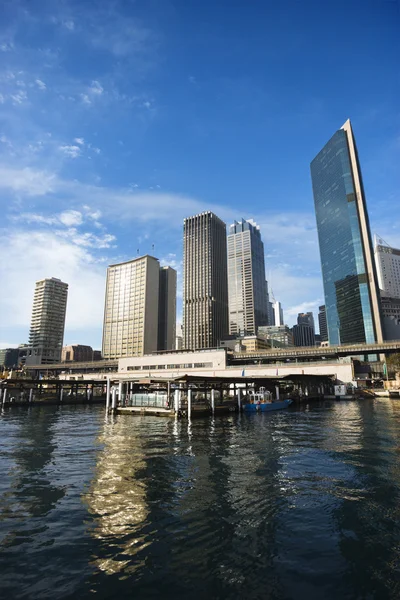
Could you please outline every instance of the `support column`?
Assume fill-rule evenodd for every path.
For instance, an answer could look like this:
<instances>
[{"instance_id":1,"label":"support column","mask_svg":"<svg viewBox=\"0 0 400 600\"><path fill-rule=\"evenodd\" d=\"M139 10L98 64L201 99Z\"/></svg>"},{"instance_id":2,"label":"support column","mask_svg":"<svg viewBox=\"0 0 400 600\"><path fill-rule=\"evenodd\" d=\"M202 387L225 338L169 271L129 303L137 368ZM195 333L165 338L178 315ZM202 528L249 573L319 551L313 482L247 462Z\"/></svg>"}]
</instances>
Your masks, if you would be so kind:
<instances>
[{"instance_id":1,"label":"support column","mask_svg":"<svg viewBox=\"0 0 400 600\"><path fill-rule=\"evenodd\" d=\"M123 386L123 382L121 381L119 382L118 391L118 397L119 405L122 406L122 402Z\"/></svg>"},{"instance_id":2,"label":"support column","mask_svg":"<svg viewBox=\"0 0 400 600\"><path fill-rule=\"evenodd\" d=\"M110 401L110 380L111 379L107 378L106 393L106 410L108 413Z\"/></svg>"},{"instance_id":3,"label":"support column","mask_svg":"<svg viewBox=\"0 0 400 600\"><path fill-rule=\"evenodd\" d=\"M240 387L237 391L237 395L238 409L240 413L241 410L241 390Z\"/></svg>"},{"instance_id":4,"label":"support column","mask_svg":"<svg viewBox=\"0 0 400 600\"><path fill-rule=\"evenodd\" d=\"M192 418L191 417L192 403L192 390L190 389L188 389L188 400L187 409L188 419Z\"/></svg>"},{"instance_id":5,"label":"support column","mask_svg":"<svg viewBox=\"0 0 400 600\"><path fill-rule=\"evenodd\" d=\"M7 388L4 388L3 395L3 404L5 404L6 400L7 392Z\"/></svg>"},{"instance_id":6,"label":"support column","mask_svg":"<svg viewBox=\"0 0 400 600\"><path fill-rule=\"evenodd\" d=\"M60 403L62 403L63 399L63 387L61 384L60 389L60 393L59 397L60 399ZM31 397L30 400L31 402Z\"/></svg>"},{"instance_id":7,"label":"support column","mask_svg":"<svg viewBox=\"0 0 400 600\"><path fill-rule=\"evenodd\" d=\"M213 415L215 412L215 390L213 387L211 390L211 409Z\"/></svg>"},{"instance_id":8,"label":"support column","mask_svg":"<svg viewBox=\"0 0 400 600\"><path fill-rule=\"evenodd\" d=\"M112 410L114 413L116 409L117 397L117 390L115 386L114 386L112 390Z\"/></svg>"},{"instance_id":9,"label":"support column","mask_svg":"<svg viewBox=\"0 0 400 600\"><path fill-rule=\"evenodd\" d=\"M3 391L3 388L0 388L0 404L2 400Z\"/></svg>"},{"instance_id":10,"label":"support column","mask_svg":"<svg viewBox=\"0 0 400 600\"><path fill-rule=\"evenodd\" d=\"M33 399L33 388L31 388L29 392L29 403L32 403Z\"/></svg>"},{"instance_id":11,"label":"support column","mask_svg":"<svg viewBox=\"0 0 400 600\"><path fill-rule=\"evenodd\" d=\"M175 389L174 394L174 412L177 414L179 410L179 399L180 391L177 389Z\"/></svg>"},{"instance_id":12,"label":"support column","mask_svg":"<svg viewBox=\"0 0 400 600\"><path fill-rule=\"evenodd\" d=\"M280 394L279 385L277 385L275 387L276 395L276 399L278 402L280 398Z\"/></svg>"}]
</instances>

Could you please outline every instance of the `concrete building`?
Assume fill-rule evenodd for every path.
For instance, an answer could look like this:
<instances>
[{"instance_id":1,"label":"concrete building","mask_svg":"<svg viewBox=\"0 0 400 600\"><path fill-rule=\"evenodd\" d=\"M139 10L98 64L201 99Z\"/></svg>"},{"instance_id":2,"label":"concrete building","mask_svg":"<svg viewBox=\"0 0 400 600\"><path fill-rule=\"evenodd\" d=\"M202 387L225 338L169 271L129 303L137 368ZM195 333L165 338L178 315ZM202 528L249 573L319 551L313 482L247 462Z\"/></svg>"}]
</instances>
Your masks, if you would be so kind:
<instances>
[{"instance_id":1,"label":"concrete building","mask_svg":"<svg viewBox=\"0 0 400 600\"><path fill-rule=\"evenodd\" d=\"M268 339L261 335L250 335L248 336L229 336L231 337L221 341L220 347L228 349L236 352L247 353L251 353L264 350L267 350L271 348L271 343Z\"/></svg>"},{"instance_id":2,"label":"concrete building","mask_svg":"<svg viewBox=\"0 0 400 600\"><path fill-rule=\"evenodd\" d=\"M158 327L158 350L171 350L175 348L176 334L176 300L177 274L175 270L168 266L160 267L159 292L159 304Z\"/></svg>"},{"instance_id":3,"label":"concrete building","mask_svg":"<svg viewBox=\"0 0 400 600\"><path fill-rule=\"evenodd\" d=\"M264 337L271 342L271 347L281 347L292 346L294 345L292 333L290 329L287 325L283 325L279 326L270 326L260 327L258 331L258 335Z\"/></svg>"},{"instance_id":4,"label":"concrete building","mask_svg":"<svg viewBox=\"0 0 400 600\"><path fill-rule=\"evenodd\" d=\"M388 341L391 340L400 340L400 298L396 298L381 296L381 311L384 335L384 339Z\"/></svg>"},{"instance_id":5,"label":"concrete building","mask_svg":"<svg viewBox=\"0 0 400 600\"><path fill-rule=\"evenodd\" d=\"M294 345L298 347L305 346L315 346L315 334L314 327L310 324L302 322L292 327Z\"/></svg>"},{"instance_id":6,"label":"concrete building","mask_svg":"<svg viewBox=\"0 0 400 600\"><path fill-rule=\"evenodd\" d=\"M375 236L374 251L377 274L379 287L381 291L381 295L390 298L400 298L400 249L393 248L384 243L383 240Z\"/></svg>"},{"instance_id":7,"label":"concrete building","mask_svg":"<svg viewBox=\"0 0 400 600\"><path fill-rule=\"evenodd\" d=\"M60 361L63 342L67 301L68 289L69 285L56 278L50 278L41 280L36 282L34 294L29 341L29 348L26 358L26 366L32 365L49 364L55 363Z\"/></svg>"},{"instance_id":8,"label":"concrete building","mask_svg":"<svg viewBox=\"0 0 400 600\"><path fill-rule=\"evenodd\" d=\"M305 324L310 325L315 331L315 326L313 313L312 312L309 312L305 313L298 313L297 322L299 324Z\"/></svg>"},{"instance_id":9,"label":"concrete building","mask_svg":"<svg viewBox=\"0 0 400 600\"><path fill-rule=\"evenodd\" d=\"M274 325L278 327L284 326L284 321L283 310L280 302L275 300L274 300L273 304L274 320Z\"/></svg>"},{"instance_id":10,"label":"concrete building","mask_svg":"<svg viewBox=\"0 0 400 600\"><path fill-rule=\"evenodd\" d=\"M103 331L102 353L103 359L113 359L128 356L139 356L157 350L159 341L159 316L161 311L163 318L162 328L164 340L169 340L175 327L175 313L173 313L173 324L167 322L171 315L171 307L176 302L173 297L172 273L166 270L161 277L167 285L162 296L167 305L165 309L160 309L160 268L159 261L154 257L148 255L125 262L109 266L107 272L106 292Z\"/></svg>"},{"instance_id":11,"label":"concrete building","mask_svg":"<svg viewBox=\"0 0 400 600\"><path fill-rule=\"evenodd\" d=\"M328 337L331 345L362 342L371 343L375 341L381 342L383 338L380 314L378 281L373 256L369 221L358 156L350 121L348 120L332 137L311 163L311 173L316 215L324 289Z\"/></svg>"},{"instance_id":12,"label":"concrete building","mask_svg":"<svg viewBox=\"0 0 400 600\"><path fill-rule=\"evenodd\" d=\"M230 226L227 238L228 268L229 329L230 335L255 335L259 326L268 325L268 290L265 275L264 245L261 239L260 228L254 221L241 219L240 223L236 221Z\"/></svg>"},{"instance_id":13,"label":"concrete building","mask_svg":"<svg viewBox=\"0 0 400 600\"><path fill-rule=\"evenodd\" d=\"M14 368L18 366L19 362L19 348L8 348L6 349L0 349L0 368Z\"/></svg>"},{"instance_id":14,"label":"concrete building","mask_svg":"<svg viewBox=\"0 0 400 600\"><path fill-rule=\"evenodd\" d=\"M185 219L183 230L184 237L183 308L183 347L190 350L218 347L219 343L228 333L228 304L226 224L211 212L205 212Z\"/></svg>"},{"instance_id":15,"label":"concrete building","mask_svg":"<svg viewBox=\"0 0 400 600\"><path fill-rule=\"evenodd\" d=\"M328 332L327 327L326 314L325 305L321 305L319 308L318 318L319 324L319 328L321 339L321 343L323 342L327 342L328 340Z\"/></svg>"},{"instance_id":16,"label":"concrete building","mask_svg":"<svg viewBox=\"0 0 400 600\"><path fill-rule=\"evenodd\" d=\"M95 350L90 346L78 344L74 344L66 346L62 347L61 362L87 362L101 360L101 351Z\"/></svg>"}]
</instances>

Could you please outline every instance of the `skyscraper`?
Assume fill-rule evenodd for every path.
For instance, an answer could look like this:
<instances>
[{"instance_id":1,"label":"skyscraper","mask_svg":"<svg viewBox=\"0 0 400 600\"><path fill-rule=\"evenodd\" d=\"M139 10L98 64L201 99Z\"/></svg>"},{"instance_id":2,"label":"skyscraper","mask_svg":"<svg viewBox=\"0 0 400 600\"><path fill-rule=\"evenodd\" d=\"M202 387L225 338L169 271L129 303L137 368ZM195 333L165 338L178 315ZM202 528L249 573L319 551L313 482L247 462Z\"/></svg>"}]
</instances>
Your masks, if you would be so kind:
<instances>
[{"instance_id":1,"label":"skyscraper","mask_svg":"<svg viewBox=\"0 0 400 600\"><path fill-rule=\"evenodd\" d=\"M176 271L172 268L168 266L160 267L159 292L159 305L158 328L158 350L170 350L174 349L176 340L176 297L177 275Z\"/></svg>"},{"instance_id":2,"label":"skyscraper","mask_svg":"<svg viewBox=\"0 0 400 600\"><path fill-rule=\"evenodd\" d=\"M283 310L280 302L275 300L274 300L273 304L274 320L274 325L277 326L282 326L284 325L284 321Z\"/></svg>"},{"instance_id":3,"label":"skyscraper","mask_svg":"<svg viewBox=\"0 0 400 600\"><path fill-rule=\"evenodd\" d=\"M372 247L368 216L358 156L350 121L348 120L332 137L311 163L311 172L317 223L324 289L328 336L330 344L382 341L382 332L376 271L372 253Z\"/></svg>"},{"instance_id":4,"label":"skyscraper","mask_svg":"<svg viewBox=\"0 0 400 600\"><path fill-rule=\"evenodd\" d=\"M328 341L328 336L327 325L326 316L325 305L321 305L319 308L318 319L319 323L319 327L321 339L321 342L325 342Z\"/></svg>"},{"instance_id":5,"label":"skyscraper","mask_svg":"<svg viewBox=\"0 0 400 600\"><path fill-rule=\"evenodd\" d=\"M185 349L199 349L216 347L228 332L227 258L226 225L214 214L209 211L184 219L184 259L183 320L183 345Z\"/></svg>"},{"instance_id":6,"label":"skyscraper","mask_svg":"<svg viewBox=\"0 0 400 600\"><path fill-rule=\"evenodd\" d=\"M294 345L298 347L307 346L315 346L315 332L313 326L304 322L302 322L292 327L293 335Z\"/></svg>"},{"instance_id":7,"label":"skyscraper","mask_svg":"<svg viewBox=\"0 0 400 600\"><path fill-rule=\"evenodd\" d=\"M147 255L122 263L110 265L107 270L107 276L103 332L102 355L104 359L113 359L122 357L139 356L157 351L159 339L159 315L163 316L162 330L170 340L170 331L175 329L175 315L171 308L175 302L173 284L161 294L163 301L160 297L160 277L163 282L172 282L173 276L171 272L161 276L159 261L154 257ZM165 310L162 303L166 304Z\"/></svg>"},{"instance_id":8,"label":"skyscraper","mask_svg":"<svg viewBox=\"0 0 400 600\"><path fill-rule=\"evenodd\" d=\"M36 282L34 294L31 324L29 336L29 348L26 359L26 366L56 363L60 361L63 344L66 311L68 290L69 285L56 278L48 278Z\"/></svg>"},{"instance_id":9,"label":"skyscraper","mask_svg":"<svg viewBox=\"0 0 400 600\"><path fill-rule=\"evenodd\" d=\"M377 274L379 287L381 291L382 296L393 298L400 298L400 249L390 247L379 238L375 238L374 251Z\"/></svg>"},{"instance_id":10,"label":"skyscraper","mask_svg":"<svg viewBox=\"0 0 400 600\"><path fill-rule=\"evenodd\" d=\"M242 219L240 223L236 221L230 226L227 239L228 259L228 288L229 310L229 334L234 335L255 335L259 326L268 325L268 289L265 274L264 246L261 239L260 228L251 220Z\"/></svg>"}]
</instances>

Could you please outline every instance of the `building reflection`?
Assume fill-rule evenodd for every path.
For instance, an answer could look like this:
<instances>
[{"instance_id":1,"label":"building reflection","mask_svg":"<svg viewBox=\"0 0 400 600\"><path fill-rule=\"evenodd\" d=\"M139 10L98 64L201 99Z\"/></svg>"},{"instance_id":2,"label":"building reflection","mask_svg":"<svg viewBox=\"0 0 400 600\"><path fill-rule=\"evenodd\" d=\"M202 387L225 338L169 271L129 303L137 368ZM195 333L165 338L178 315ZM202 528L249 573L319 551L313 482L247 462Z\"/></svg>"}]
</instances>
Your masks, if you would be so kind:
<instances>
[{"instance_id":1,"label":"building reflection","mask_svg":"<svg viewBox=\"0 0 400 600\"><path fill-rule=\"evenodd\" d=\"M104 447L98 454L98 459L89 489L82 497L95 523L89 533L98 542L94 547L94 555L93 564L108 575L123 572L129 575L145 563L140 557L141 552L151 543L151 538L142 531L148 515L146 496L147 487L145 479L139 475L145 466L144 456L141 445L140 429L136 429L134 421L128 429L125 419L115 419L112 418L105 423L97 442Z\"/></svg>"}]
</instances>

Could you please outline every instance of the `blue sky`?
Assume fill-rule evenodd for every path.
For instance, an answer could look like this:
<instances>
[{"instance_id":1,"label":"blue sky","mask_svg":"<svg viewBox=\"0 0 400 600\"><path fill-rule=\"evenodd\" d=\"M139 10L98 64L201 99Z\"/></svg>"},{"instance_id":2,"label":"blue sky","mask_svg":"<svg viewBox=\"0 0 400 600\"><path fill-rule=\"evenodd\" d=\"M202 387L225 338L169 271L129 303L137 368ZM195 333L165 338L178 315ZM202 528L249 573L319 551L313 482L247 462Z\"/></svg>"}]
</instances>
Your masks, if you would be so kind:
<instances>
[{"instance_id":1,"label":"blue sky","mask_svg":"<svg viewBox=\"0 0 400 600\"><path fill-rule=\"evenodd\" d=\"M2 0L0 7L0 159L1 245L0 346L14 345L27 340L34 281L44 277L59 277L70 284L65 343L86 343L100 349L106 265L150 252L182 273L182 218L210 208L229 224L234 218L254 218L260 225L265 246L267 275L276 298L282 302L287 323L292 324L300 310L316 310L323 298L309 164L334 131L351 117L360 155L372 229L394 246L400 247L400 11L398 1L311 1L281 2L262 0L139 0L133 1Z\"/></svg>"}]
</instances>

